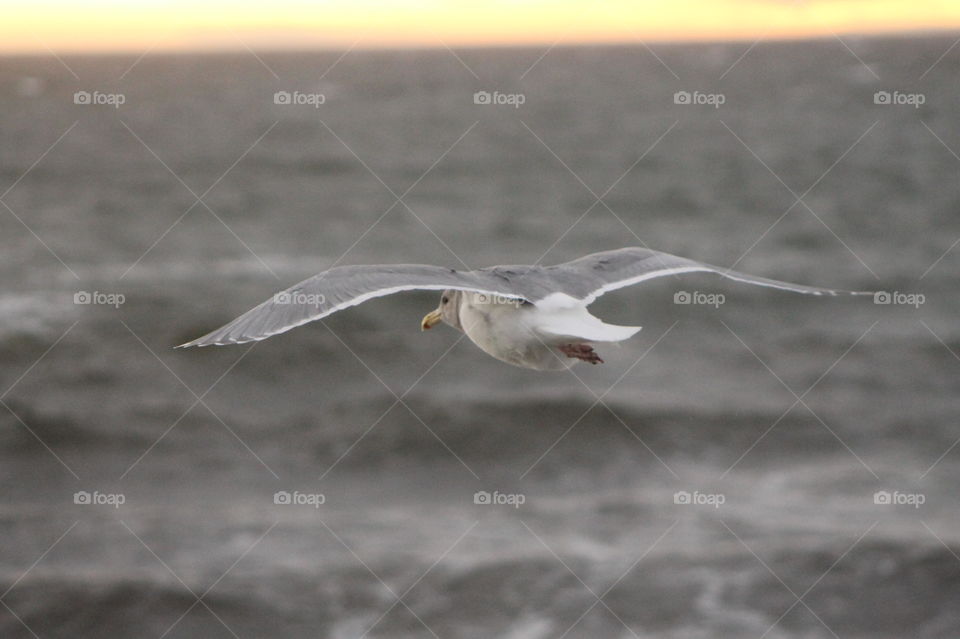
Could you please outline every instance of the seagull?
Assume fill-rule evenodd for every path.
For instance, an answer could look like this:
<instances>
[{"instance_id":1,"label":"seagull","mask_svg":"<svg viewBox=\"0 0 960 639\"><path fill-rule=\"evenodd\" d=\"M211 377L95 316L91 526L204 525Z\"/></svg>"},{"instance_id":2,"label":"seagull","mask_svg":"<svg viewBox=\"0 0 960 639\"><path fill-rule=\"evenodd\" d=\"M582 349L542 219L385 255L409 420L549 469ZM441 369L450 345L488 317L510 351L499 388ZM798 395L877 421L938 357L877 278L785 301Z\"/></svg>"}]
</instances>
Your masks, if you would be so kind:
<instances>
[{"instance_id":1,"label":"seagull","mask_svg":"<svg viewBox=\"0 0 960 639\"><path fill-rule=\"evenodd\" d=\"M605 293L660 277L696 272L712 273L739 282L816 296L873 295L866 291L846 291L808 286L758 277L646 248L631 247L595 253L561 264L550 266L530 265L498 266L466 271L431 265L358 265L333 267L280 292L217 330L178 347L238 344L262 340L375 298L410 290L442 290L439 306L421 319L421 330L427 330L442 322L463 333L489 356L516 366L543 371L564 370L578 362L603 363L593 345L620 342L634 336L642 327L611 325L589 313L587 307Z\"/></svg>"}]
</instances>

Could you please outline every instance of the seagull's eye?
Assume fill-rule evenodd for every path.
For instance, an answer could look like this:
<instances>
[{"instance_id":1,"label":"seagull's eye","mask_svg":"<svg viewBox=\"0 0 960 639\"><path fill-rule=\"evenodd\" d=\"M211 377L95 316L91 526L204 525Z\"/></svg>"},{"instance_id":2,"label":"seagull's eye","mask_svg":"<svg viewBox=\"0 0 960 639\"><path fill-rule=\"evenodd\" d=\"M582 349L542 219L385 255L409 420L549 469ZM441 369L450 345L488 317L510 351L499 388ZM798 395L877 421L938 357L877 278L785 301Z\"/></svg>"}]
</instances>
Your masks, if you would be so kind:
<instances>
[{"instance_id":1,"label":"seagull's eye","mask_svg":"<svg viewBox=\"0 0 960 639\"><path fill-rule=\"evenodd\" d=\"M441 301L442 301L443 304L447 304L449 301L448 297L444 296Z\"/></svg>"}]
</instances>

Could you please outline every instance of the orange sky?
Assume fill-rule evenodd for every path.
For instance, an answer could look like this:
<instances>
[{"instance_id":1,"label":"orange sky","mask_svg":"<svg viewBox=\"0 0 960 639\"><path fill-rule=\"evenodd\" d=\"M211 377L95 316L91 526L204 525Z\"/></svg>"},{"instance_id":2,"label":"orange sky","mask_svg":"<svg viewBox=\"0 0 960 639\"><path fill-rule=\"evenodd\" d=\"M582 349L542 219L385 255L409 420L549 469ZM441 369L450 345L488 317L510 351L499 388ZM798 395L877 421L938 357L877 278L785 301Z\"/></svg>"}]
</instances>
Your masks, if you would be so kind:
<instances>
[{"instance_id":1,"label":"orange sky","mask_svg":"<svg viewBox=\"0 0 960 639\"><path fill-rule=\"evenodd\" d=\"M191 50L314 48L343 48L359 41L359 47L527 44L594 42L780 38L943 29L960 30L960 0L947 0L595 0L272 0L264 3L239 0L34 0L12 3L3 10L0 25L0 52L96 51Z\"/></svg>"}]
</instances>

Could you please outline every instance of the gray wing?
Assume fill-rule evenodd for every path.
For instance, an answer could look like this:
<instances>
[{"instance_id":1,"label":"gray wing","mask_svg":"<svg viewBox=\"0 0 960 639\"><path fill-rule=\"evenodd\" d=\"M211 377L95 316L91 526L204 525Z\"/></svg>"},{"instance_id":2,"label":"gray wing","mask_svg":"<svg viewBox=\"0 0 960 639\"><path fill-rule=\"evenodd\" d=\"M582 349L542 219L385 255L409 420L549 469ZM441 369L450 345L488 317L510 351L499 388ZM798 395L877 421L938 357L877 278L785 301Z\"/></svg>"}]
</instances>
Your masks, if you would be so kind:
<instances>
[{"instance_id":1,"label":"gray wing","mask_svg":"<svg viewBox=\"0 0 960 639\"><path fill-rule=\"evenodd\" d=\"M592 254L570 262L542 269L542 274L550 279L554 291L564 293L587 304L607 292L659 277L694 272L710 272L735 281L805 294L820 295L872 295L872 292L839 290L795 284L766 278L758 277L645 248L633 247ZM519 280L514 287L521 295L526 287Z\"/></svg>"},{"instance_id":2,"label":"gray wing","mask_svg":"<svg viewBox=\"0 0 960 639\"><path fill-rule=\"evenodd\" d=\"M408 290L470 290L538 303L559 292L587 304L606 292L667 275L694 272L712 272L736 281L812 295L867 295L872 293L826 289L756 277L645 248L624 248L589 255L570 262L554 266L500 266L472 271L462 271L427 265L381 265L337 267L321 273L281 292L222 327L181 347L236 344L261 340L374 298Z\"/></svg>"},{"instance_id":3,"label":"gray wing","mask_svg":"<svg viewBox=\"0 0 960 639\"><path fill-rule=\"evenodd\" d=\"M444 290L448 289L469 290L508 297L517 297L511 289L507 279L490 270L463 272L431 265L366 265L336 267L305 280L277 294L219 329L178 347L237 344L261 340L358 304L370 299L408 290Z\"/></svg>"}]
</instances>

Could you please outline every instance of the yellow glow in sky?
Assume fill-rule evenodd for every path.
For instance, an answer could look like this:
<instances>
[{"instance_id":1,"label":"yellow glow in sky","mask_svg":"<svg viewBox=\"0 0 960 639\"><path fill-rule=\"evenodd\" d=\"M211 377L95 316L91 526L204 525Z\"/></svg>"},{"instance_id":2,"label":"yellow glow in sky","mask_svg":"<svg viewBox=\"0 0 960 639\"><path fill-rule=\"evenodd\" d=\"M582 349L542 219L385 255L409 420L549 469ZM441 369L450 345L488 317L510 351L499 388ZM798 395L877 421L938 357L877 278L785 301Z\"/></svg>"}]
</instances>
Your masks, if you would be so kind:
<instances>
[{"instance_id":1,"label":"yellow glow in sky","mask_svg":"<svg viewBox=\"0 0 960 639\"><path fill-rule=\"evenodd\" d=\"M877 33L960 28L960 1L956 0L700 0L484 0L275 0L255 3L242 0L35 0L13 3L3 10L0 22L0 52L88 51L199 50L318 48L372 47L409 46L423 47L561 43L778 38L790 38L855 33Z\"/></svg>"}]
</instances>

